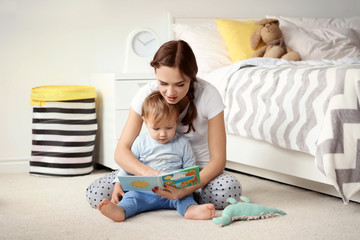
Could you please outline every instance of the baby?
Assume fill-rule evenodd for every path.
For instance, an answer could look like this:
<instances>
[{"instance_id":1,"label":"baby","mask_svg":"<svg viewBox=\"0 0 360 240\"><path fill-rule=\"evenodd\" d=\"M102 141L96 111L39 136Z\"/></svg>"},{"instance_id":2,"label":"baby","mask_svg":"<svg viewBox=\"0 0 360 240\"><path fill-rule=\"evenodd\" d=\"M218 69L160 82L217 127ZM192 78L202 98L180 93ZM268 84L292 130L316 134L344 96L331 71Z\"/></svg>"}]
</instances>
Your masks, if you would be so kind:
<instances>
[{"instance_id":1,"label":"baby","mask_svg":"<svg viewBox=\"0 0 360 240\"><path fill-rule=\"evenodd\" d=\"M177 106L169 104L157 90L146 98L142 106L142 117L149 133L140 134L135 140L132 146L131 150L140 162L149 166L158 171L159 174L173 171L190 167L195 165L195 158L188 139L176 132L176 128L178 123L179 112ZM172 200L164 198L156 194L157 188L152 191L130 191L125 193L119 202L119 198L122 194L121 184L117 181L114 187L112 200L103 199L98 208L102 214L116 222L121 222L139 213L152 210L163 209L175 209L187 219L204 220L213 218L215 214L215 208L213 204L205 204L199 205L194 199L192 194L180 199ZM120 170L119 176L127 173Z\"/></svg>"}]
</instances>

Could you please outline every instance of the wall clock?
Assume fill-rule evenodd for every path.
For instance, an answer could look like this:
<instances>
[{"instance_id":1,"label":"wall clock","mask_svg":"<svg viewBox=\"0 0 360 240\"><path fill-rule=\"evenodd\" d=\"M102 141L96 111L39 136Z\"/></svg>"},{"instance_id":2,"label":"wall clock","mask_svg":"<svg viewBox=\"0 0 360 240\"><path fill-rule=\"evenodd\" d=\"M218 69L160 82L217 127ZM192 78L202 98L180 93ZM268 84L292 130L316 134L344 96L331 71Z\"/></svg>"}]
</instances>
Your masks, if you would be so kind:
<instances>
[{"instance_id":1,"label":"wall clock","mask_svg":"<svg viewBox=\"0 0 360 240\"><path fill-rule=\"evenodd\" d=\"M138 28L131 32L128 38L126 46L125 57L124 72L146 72L153 71L149 64L158 48L160 47L160 42L158 37L156 33L150 29L146 28Z\"/></svg>"}]
</instances>

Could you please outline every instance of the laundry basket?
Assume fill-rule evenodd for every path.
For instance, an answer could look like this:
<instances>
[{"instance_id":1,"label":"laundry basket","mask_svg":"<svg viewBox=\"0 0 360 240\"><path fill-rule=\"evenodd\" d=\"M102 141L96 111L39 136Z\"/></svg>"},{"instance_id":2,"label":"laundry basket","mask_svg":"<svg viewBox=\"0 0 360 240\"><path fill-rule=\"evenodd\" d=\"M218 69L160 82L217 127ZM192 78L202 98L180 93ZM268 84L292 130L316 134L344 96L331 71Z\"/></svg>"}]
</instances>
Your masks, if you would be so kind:
<instances>
[{"instance_id":1,"label":"laundry basket","mask_svg":"<svg viewBox=\"0 0 360 240\"><path fill-rule=\"evenodd\" d=\"M90 174L93 170L92 160L97 130L97 122L95 104L96 91L94 87L88 86L66 85L59 86L46 86L33 88L31 94L31 103L33 107L32 134L32 149L30 161L30 173L35 174L58 176L76 176Z\"/></svg>"}]
</instances>

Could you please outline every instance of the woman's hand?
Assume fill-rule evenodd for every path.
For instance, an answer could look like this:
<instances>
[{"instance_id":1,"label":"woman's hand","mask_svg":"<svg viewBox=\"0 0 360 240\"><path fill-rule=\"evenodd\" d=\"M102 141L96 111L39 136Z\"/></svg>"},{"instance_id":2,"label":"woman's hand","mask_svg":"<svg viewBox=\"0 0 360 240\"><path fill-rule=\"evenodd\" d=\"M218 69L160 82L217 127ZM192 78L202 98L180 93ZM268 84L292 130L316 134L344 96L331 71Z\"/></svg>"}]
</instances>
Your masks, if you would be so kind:
<instances>
[{"instance_id":1,"label":"woman's hand","mask_svg":"<svg viewBox=\"0 0 360 240\"><path fill-rule=\"evenodd\" d=\"M124 196L125 193L124 192L120 183L118 182L116 182L114 186L113 193L112 192L111 202L112 202L116 204L118 204L120 202L119 198L121 197L119 196Z\"/></svg>"},{"instance_id":2,"label":"woman's hand","mask_svg":"<svg viewBox=\"0 0 360 240\"><path fill-rule=\"evenodd\" d=\"M190 194L192 192L189 192L187 188L180 189L174 188L176 187L164 185L164 190L160 188L156 187L153 190L153 192L161 196L162 197L172 200L174 200L182 198Z\"/></svg>"}]
</instances>

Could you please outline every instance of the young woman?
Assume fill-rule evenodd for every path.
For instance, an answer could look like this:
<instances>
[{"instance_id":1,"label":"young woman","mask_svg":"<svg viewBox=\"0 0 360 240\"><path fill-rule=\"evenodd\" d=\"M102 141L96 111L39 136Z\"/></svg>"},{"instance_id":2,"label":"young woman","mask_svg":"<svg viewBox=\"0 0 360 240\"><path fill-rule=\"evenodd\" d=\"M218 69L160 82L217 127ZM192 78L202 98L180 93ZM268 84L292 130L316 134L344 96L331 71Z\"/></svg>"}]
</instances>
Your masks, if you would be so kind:
<instances>
[{"instance_id":1,"label":"young woman","mask_svg":"<svg viewBox=\"0 0 360 240\"><path fill-rule=\"evenodd\" d=\"M227 205L226 198L231 197L239 197L241 193L241 186L235 177L223 172L226 161L226 138L224 120L224 105L220 95L214 86L207 82L196 77L198 69L195 57L189 45L183 40L165 42L155 54L151 65L155 70L157 80L144 86L133 99L128 118L115 151L115 160L125 171L135 175L158 175L159 172L146 165L142 164L131 152L131 145L140 132L143 121L141 117L141 108L144 98L157 89L169 104L177 104L180 110L179 124L177 128L177 132L188 138L195 154L196 163L201 169L200 176L201 184L182 189L170 188L163 190L159 189L156 193L165 198L172 199L179 199L193 193L196 200L199 204L208 203L214 204L216 209L222 209ZM91 184L87 189L87 198L91 206L95 208L103 198L111 199L113 188L113 181L118 172L114 171ZM117 194L120 199L124 193L121 189Z\"/></svg>"}]
</instances>

